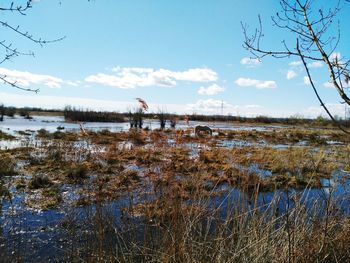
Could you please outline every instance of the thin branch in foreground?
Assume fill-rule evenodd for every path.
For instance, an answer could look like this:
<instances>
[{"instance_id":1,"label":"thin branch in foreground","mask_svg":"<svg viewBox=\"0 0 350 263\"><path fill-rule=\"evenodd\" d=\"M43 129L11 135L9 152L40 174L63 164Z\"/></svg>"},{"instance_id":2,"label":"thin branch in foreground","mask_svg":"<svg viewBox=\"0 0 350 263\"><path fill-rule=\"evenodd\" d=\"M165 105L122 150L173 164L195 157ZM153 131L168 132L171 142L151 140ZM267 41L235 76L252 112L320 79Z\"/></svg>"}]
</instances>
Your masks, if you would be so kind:
<instances>
[{"instance_id":1,"label":"thin branch in foreground","mask_svg":"<svg viewBox=\"0 0 350 263\"><path fill-rule=\"evenodd\" d=\"M331 9L325 10L316 5L316 1L308 0L280 0L281 12L277 13L272 19L273 25L281 29L285 32L294 35L297 40L296 47L291 49L286 41L282 40L283 49L277 50L272 50L268 48L261 47L261 40L264 35L262 31L262 23L259 15L259 24L251 36L249 33L247 24L241 23L242 29L245 39L242 46L251 53L256 58L261 59L267 56L278 58L285 58L296 57L302 60L312 87L317 98L328 115L331 119L343 132L350 133L343 128L333 116L320 97L312 79L312 76L307 65L306 61L323 62L328 70L328 76L339 96L343 104L350 105L350 100L348 87L350 76L350 61L336 56L337 48L340 42L341 35L339 21L336 29L333 25L342 8L340 4L342 0L336 0ZM350 2L350 0L346 0L345 2Z\"/></svg>"},{"instance_id":2,"label":"thin branch in foreground","mask_svg":"<svg viewBox=\"0 0 350 263\"><path fill-rule=\"evenodd\" d=\"M300 55L300 57L304 66L305 69L311 85L315 94L321 105L323 107L327 114L331 119L338 127L340 129L344 132L348 134L350 134L350 132L343 127L334 117L328 109L327 107L321 98L315 86L313 81L308 67L304 57L302 56L301 51L299 47L298 40L297 43L297 49Z\"/></svg>"},{"instance_id":3,"label":"thin branch in foreground","mask_svg":"<svg viewBox=\"0 0 350 263\"><path fill-rule=\"evenodd\" d=\"M36 89L24 88L20 86L15 82L12 82L6 79L7 78L6 74L5 76L0 76L0 80L4 82L6 84L11 86L12 87L25 91L33 92L38 93L39 91L39 89Z\"/></svg>"}]
</instances>

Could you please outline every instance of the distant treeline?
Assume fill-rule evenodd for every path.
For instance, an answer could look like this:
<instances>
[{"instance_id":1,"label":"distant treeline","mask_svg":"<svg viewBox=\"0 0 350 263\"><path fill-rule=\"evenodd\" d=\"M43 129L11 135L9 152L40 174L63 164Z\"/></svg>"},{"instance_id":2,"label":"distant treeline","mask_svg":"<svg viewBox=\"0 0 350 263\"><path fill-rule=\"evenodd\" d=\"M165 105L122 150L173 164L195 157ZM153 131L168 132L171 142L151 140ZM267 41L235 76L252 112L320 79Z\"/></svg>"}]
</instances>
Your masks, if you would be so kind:
<instances>
[{"instance_id":1,"label":"distant treeline","mask_svg":"<svg viewBox=\"0 0 350 263\"><path fill-rule=\"evenodd\" d=\"M4 104L0 104L0 121L2 121L4 117L4 116L13 117L16 115L19 115L26 118L30 118L30 115L34 113L55 113L59 114L63 112L61 110L45 109L34 107L21 107L5 106Z\"/></svg>"},{"instance_id":2,"label":"distant treeline","mask_svg":"<svg viewBox=\"0 0 350 263\"><path fill-rule=\"evenodd\" d=\"M75 108L75 107L68 106L64 108L63 114L66 121L71 121L92 122L125 122L125 115L116 112L96 111L80 109Z\"/></svg>"},{"instance_id":3,"label":"distant treeline","mask_svg":"<svg viewBox=\"0 0 350 263\"><path fill-rule=\"evenodd\" d=\"M279 118L266 116L248 117L237 116L223 115L202 115L196 114L186 115L166 114L167 119L170 120L170 119L185 120L187 117L189 121L214 122L224 122L249 123L253 124L255 123L266 124L289 125L298 125L321 126L337 126L334 122L329 119L320 116L314 119L309 118L305 118L301 116L293 116L286 118ZM337 117L337 123L345 127L350 127L350 120L345 120ZM157 118L158 114L156 113L148 113L143 115L145 116L143 117L152 119Z\"/></svg>"},{"instance_id":4,"label":"distant treeline","mask_svg":"<svg viewBox=\"0 0 350 263\"><path fill-rule=\"evenodd\" d=\"M54 114L63 115L67 121L98 122L117 122L134 121L137 116L140 118L157 119L164 125L166 121L174 122L175 123L179 120L184 120L188 118L189 121L216 122L256 123L266 124L293 125L325 126L337 126L331 120L320 116L314 119L309 118L305 118L301 116L293 116L286 118L277 118L265 116L248 117L225 115L202 115L198 114L184 115L171 114L163 112L157 113L146 113L141 111L141 116L138 111L122 113L103 111L96 111L76 108L71 106L66 106L63 111L54 109L45 109L34 107L25 107L21 108L11 107L7 107L0 103L0 121L6 116L12 117L16 114L20 115L26 118L30 118L30 115L39 114ZM337 117L338 124L350 128L350 120L345 120Z\"/></svg>"},{"instance_id":5,"label":"distant treeline","mask_svg":"<svg viewBox=\"0 0 350 263\"><path fill-rule=\"evenodd\" d=\"M218 122L227 122L250 123L274 124L295 125L305 125L328 126L332 126L335 124L331 120L320 116L314 119L308 118L304 118L301 116L293 116L286 118L280 118L264 116L250 117L235 116L213 115L203 115L193 114L188 116L189 120L195 121ZM338 119L338 123L346 127L350 127L350 120ZM182 119L184 119L184 116L178 116Z\"/></svg>"},{"instance_id":6,"label":"distant treeline","mask_svg":"<svg viewBox=\"0 0 350 263\"><path fill-rule=\"evenodd\" d=\"M0 120L3 120L3 117L6 116L10 117L14 117L15 114L17 114L17 109L14 107L7 107L2 104L0 106Z\"/></svg>"},{"instance_id":7,"label":"distant treeline","mask_svg":"<svg viewBox=\"0 0 350 263\"><path fill-rule=\"evenodd\" d=\"M6 107L2 104L0 104L0 121L3 121L4 117L4 116L13 117L17 114L26 118L30 118L29 112L28 108L20 108L10 107Z\"/></svg>"}]
</instances>

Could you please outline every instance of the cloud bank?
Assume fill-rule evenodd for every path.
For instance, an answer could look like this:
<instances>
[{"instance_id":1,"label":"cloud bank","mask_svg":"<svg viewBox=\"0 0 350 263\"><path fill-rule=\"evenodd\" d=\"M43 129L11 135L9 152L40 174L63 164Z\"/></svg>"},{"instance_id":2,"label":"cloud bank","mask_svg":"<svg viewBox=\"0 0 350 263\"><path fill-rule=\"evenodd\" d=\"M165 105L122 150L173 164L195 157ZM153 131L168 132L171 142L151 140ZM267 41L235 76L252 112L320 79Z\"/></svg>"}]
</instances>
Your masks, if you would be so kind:
<instances>
[{"instance_id":1,"label":"cloud bank","mask_svg":"<svg viewBox=\"0 0 350 263\"><path fill-rule=\"evenodd\" d=\"M34 85L43 85L52 88L60 88L64 81L60 78L48 75L36 74L25 71L12 70L4 68L0 68L0 75L2 76L6 76L6 78L9 82L16 83L17 85L26 87Z\"/></svg>"},{"instance_id":2,"label":"cloud bank","mask_svg":"<svg viewBox=\"0 0 350 263\"><path fill-rule=\"evenodd\" d=\"M115 74L108 74L100 73L88 76L84 79L87 82L99 84L125 89L133 89L139 87L148 87L152 86L169 87L173 87L177 85L177 81L202 82L212 82L218 80L218 74L213 70L206 68L194 68L183 71L173 71L166 69L140 68L115 67L112 70Z\"/></svg>"},{"instance_id":3,"label":"cloud bank","mask_svg":"<svg viewBox=\"0 0 350 263\"><path fill-rule=\"evenodd\" d=\"M215 95L219 93L224 91L224 88L216 84L214 84L208 87L200 87L199 91L198 89L198 94L203 95Z\"/></svg>"},{"instance_id":4,"label":"cloud bank","mask_svg":"<svg viewBox=\"0 0 350 263\"><path fill-rule=\"evenodd\" d=\"M247 78L238 78L235 82L238 86L245 87L255 87L258 89L272 89L277 88L277 83L274 81L269 80L267 81L253 79Z\"/></svg>"},{"instance_id":5,"label":"cloud bank","mask_svg":"<svg viewBox=\"0 0 350 263\"><path fill-rule=\"evenodd\" d=\"M261 64L261 61L259 59L255 58L243 57L245 58L242 58L240 62L241 64L246 66L249 67L253 67L257 66Z\"/></svg>"},{"instance_id":6,"label":"cloud bank","mask_svg":"<svg viewBox=\"0 0 350 263\"><path fill-rule=\"evenodd\" d=\"M34 86L45 86L51 88L60 88L63 86L61 85L77 86L82 82L78 81L67 81L57 77L49 75L32 73L27 71L12 70L5 68L0 68L0 74L2 77L6 77L6 80L19 86L25 87Z\"/></svg>"}]
</instances>

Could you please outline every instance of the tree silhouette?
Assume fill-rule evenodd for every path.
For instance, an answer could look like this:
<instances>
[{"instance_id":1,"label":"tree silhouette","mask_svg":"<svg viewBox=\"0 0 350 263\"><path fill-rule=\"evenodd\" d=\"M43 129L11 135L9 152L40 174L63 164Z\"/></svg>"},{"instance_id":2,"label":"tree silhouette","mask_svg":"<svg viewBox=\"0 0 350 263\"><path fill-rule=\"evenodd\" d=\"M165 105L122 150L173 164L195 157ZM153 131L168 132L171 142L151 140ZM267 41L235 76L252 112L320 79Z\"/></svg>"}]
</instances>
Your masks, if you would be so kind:
<instances>
[{"instance_id":1,"label":"tree silhouette","mask_svg":"<svg viewBox=\"0 0 350 263\"><path fill-rule=\"evenodd\" d=\"M262 47L262 40L264 36L261 18L259 15L259 27L250 35L248 25L242 23L242 27L245 38L243 47L251 52L254 58L262 59L263 57L270 56L277 58L296 57L300 59L305 69L308 78L315 94L321 105L329 116L344 132L349 133L346 129L337 122L321 97L316 86L308 66L310 61L324 63L328 70L330 82L338 93L342 103L350 105L349 90L350 73L349 68L350 61L344 57L340 57L337 49L341 38L340 23L337 19L337 17L344 6L350 0L337 0L330 9L324 7L325 2L312 0L280 0L281 12L276 13L272 18L273 25L292 34L295 38L295 42L291 45L282 39L282 46L281 50L270 50Z\"/></svg>"}]
</instances>

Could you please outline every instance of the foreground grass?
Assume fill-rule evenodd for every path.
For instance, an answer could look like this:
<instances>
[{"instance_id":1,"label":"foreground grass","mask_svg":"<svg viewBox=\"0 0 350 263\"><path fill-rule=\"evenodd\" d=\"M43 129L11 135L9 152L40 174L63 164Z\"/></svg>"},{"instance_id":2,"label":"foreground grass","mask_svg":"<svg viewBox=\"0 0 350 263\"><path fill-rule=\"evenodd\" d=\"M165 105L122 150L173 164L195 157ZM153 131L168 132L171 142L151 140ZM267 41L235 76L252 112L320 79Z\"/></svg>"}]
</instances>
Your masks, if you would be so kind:
<instances>
[{"instance_id":1,"label":"foreground grass","mask_svg":"<svg viewBox=\"0 0 350 263\"><path fill-rule=\"evenodd\" d=\"M2 199L12 197L7 190L14 184L18 191L26 194L25 205L37 209L56 209L65 212L55 229L56 237L51 248L51 254L41 255L41 260L57 257L70 262L329 262L348 262L350 257L348 249L350 242L349 213L346 209L349 200L346 192L340 196L335 194L333 187L322 188L322 180L332 180L334 171L349 169L350 149L336 131L327 130L319 132L293 129L281 131L277 130L272 132L245 131L237 132L219 131L215 137L192 137L189 130L182 133L171 131L134 131L122 133L113 133L106 131L91 133L86 138L72 133L50 133L42 131L38 134L39 143L36 148L24 148L2 151L1 155L7 167L1 174L7 183L2 184ZM14 229L0 236L0 252L7 261L25 261L38 249L24 250L19 246L27 237ZM273 145L224 148L216 146L222 141L238 139L275 142L280 137L279 143L286 143L287 147L277 147ZM77 198L73 200L65 200L63 190L66 185L74 187ZM20 215L14 213L6 222L15 222L20 219ZM343 145L329 146L326 141L337 139ZM32 227L23 225L21 229L27 232ZM300 141L307 141L303 146L294 146ZM25 163L19 168L13 160ZM18 173L28 175L24 177L12 177ZM338 179L346 183L347 177ZM32 241L34 247L40 244Z\"/></svg>"}]
</instances>

